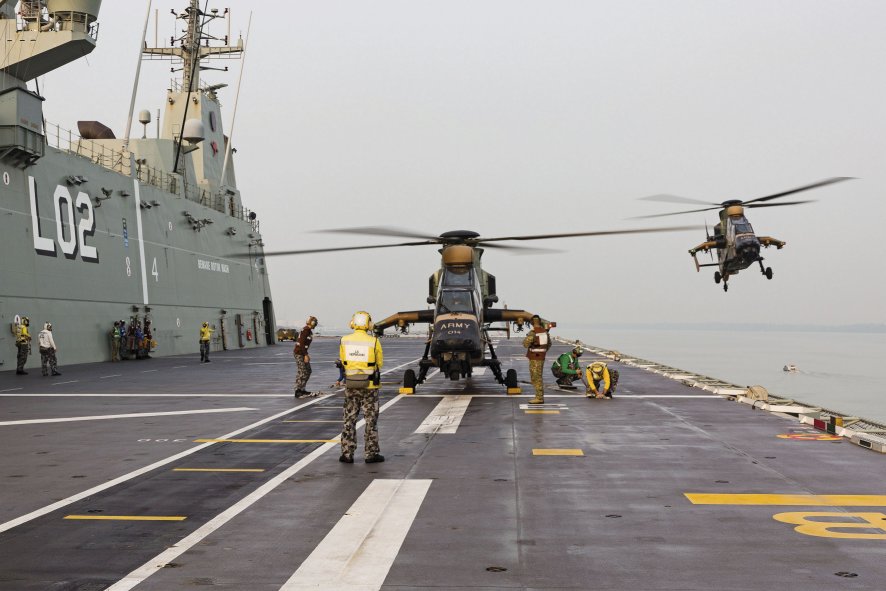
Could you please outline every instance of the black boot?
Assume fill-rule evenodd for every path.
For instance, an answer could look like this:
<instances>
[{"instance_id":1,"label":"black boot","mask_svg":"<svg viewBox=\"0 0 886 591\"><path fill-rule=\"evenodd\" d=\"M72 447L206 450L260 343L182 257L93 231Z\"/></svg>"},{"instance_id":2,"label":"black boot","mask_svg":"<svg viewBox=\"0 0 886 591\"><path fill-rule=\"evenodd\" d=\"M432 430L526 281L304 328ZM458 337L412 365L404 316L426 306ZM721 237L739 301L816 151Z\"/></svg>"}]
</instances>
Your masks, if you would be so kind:
<instances>
[{"instance_id":1,"label":"black boot","mask_svg":"<svg viewBox=\"0 0 886 591\"><path fill-rule=\"evenodd\" d=\"M380 454L375 454L373 455L365 458L365 463L377 463L384 462L385 460L384 456Z\"/></svg>"},{"instance_id":2,"label":"black boot","mask_svg":"<svg viewBox=\"0 0 886 591\"><path fill-rule=\"evenodd\" d=\"M56 371L52 373L52 376L60 376L63 374L60 372Z\"/></svg>"},{"instance_id":3,"label":"black boot","mask_svg":"<svg viewBox=\"0 0 886 591\"><path fill-rule=\"evenodd\" d=\"M350 457L344 454L342 454L339 459L339 462L352 464L354 462L353 457Z\"/></svg>"},{"instance_id":4,"label":"black boot","mask_svg":"<svg viewBox=\"0 0 886 591\"><path fill-rule=\"evenodd\" d=\"M16 373L16 375L26 375L29 373L23 370L17 370Z\"/></svg>"}]
</instances>

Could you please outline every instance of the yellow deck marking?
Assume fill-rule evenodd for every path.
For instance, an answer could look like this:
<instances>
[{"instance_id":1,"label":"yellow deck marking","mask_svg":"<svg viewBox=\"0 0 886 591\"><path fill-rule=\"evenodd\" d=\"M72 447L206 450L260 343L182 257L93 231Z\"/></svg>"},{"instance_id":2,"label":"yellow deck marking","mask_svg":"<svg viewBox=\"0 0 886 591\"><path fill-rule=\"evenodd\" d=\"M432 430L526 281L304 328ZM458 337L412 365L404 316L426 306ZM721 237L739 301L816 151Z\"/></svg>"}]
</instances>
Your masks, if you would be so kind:
<instances>
[{"instance_id":1,"label":"yellow deck marking","mask_svg":"<svg viewBox=\"0 0 886 591\"><path fill-rule=\"evenodd\" d=\"M583 450L579 449L546 448L548 449L540 448L534 448L531 453L536 456L584 456Z\"/></svg>"},{"instance_id":2,"label":"yellow deck marking","mask_svg":"<svg viewBox=\"0 0 886 591\"><path fill-rule=\"evenodd\" d=\"M702 505L770 505L815 506L850 506L881 507L886 506L886 495L815 495L793 494L725 494L703 493L683 493L693 504Z\"/></svg>"},{"instance_id":3,"label":"yellow deck marking","mask_svg":"<svg viewBox=\"0 0 886 591\"><path fill-rule=\"evenodd\" d=\"M807 441L843 441L841 436L827 434L807 433L795 433L793 434L778 434L777 437L784 439Z\"/></svg>"},{"instance_id":4,"label":"yellow deck marking","mask_svg":"<svg viewBox=\"0 0 886 591\"><path fill-rule=\"evenodd\" d=\"M184 516L123 516L101 515L68 515L63 518L69 520L121 520L144 521L183 521L188 518Z\"/></svg>"},{"instance_id":5,"label":"yellow deck marking","mask_svg":"<svg viewBox=\"0 0 886 591\"><path fill-rule=\"evenodd\" d=\"M264 469L236 469L228 468L230 469L218 468L174 468L173 471L190 472L264 472Z\"/></svg>"},{"instance_id":6,"label":"yellow deck marking","mask_svg":"<svg viewBox=\"0 0 886 591\"><path fill-rule=\"evenodd\" d=\"M342 420L285 420L281 422L288 423L342 423Z\"/></svg>"},{"instance_id":7,"label":"yellow deck marking","mask_svg":"<svg viewBox=\"0 0 886 591\"><path fill-rule=\"evenodd\" d=\"M528 414L560 414L560 410L526 410L525 413Z\"/></svg>"},{"instance_id":8,"label":"yellow deck marking","mask_svg":"<svg viewBox=\"0 0 886 591\"><path fill-rule=\"evenodd\" d=\"M339 440L317 439L198 439L193 441L199 443L223 443L227 442L236 443L337 443Z\"/></svg>"}]
</instances>

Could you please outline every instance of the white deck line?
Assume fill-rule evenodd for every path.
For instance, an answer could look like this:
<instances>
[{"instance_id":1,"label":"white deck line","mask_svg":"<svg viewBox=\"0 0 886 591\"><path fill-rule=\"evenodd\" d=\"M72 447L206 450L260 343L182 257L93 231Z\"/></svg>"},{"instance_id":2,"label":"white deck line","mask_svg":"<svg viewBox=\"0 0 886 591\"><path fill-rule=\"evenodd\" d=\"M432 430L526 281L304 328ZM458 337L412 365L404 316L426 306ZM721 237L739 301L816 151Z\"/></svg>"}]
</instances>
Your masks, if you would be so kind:
<instances>
[{"instance_id":1,"label":"white deck line","mask_svg":"<svg viewBox=\"0 0 886 591\"><path fill-rule=\"evenodd\" d=\"M0 421L0 426L67 422L100 420L151 417L177 415L203 414L210 413L253 411L258 409L246 407L233 408L177 411L159 412L135 413L112 415L102 415L56 418L38 419L7 421Z\"/></svg>"},{"instance_id":2,"label":"white deck line","mask_svg":"<svg viewBox=\"0 0 886 591\"><path fill-rule=\"evenodd\" d=\"M366 489L327 535L282 587L279 591L300 591L304 590L337 591L346 590L375 591L380 590L429 489L432 480L397 480L375 479Z\"/></svg>"},{"instance_id":3,"label":"white deck line","mask_svg":"<svg viewBox=\"0 0 886 591\"><path fill-rule=\"evenodd\" d=\"M456 433L458 427L470 403L472 397L468 395L445 395L436 407L425 419L414 432L417 433L444 433L451 434Z\"/></svg>"},{"instance_id":4,"label":"white deck line","mask_svg":"<svg viewBox=\"0 0 886 591\"><path fill-rule=\"evenodd\" d=\"M325 443L298 462L282 472L181 540L127 575L104 591L129 591L194 546L298 472L338 444L338 438L335 442ZM403 397L400 394L379 408L380 414ZM358 428L366 422L361 419L357 424Z\"/></svg>"}]
</instances>

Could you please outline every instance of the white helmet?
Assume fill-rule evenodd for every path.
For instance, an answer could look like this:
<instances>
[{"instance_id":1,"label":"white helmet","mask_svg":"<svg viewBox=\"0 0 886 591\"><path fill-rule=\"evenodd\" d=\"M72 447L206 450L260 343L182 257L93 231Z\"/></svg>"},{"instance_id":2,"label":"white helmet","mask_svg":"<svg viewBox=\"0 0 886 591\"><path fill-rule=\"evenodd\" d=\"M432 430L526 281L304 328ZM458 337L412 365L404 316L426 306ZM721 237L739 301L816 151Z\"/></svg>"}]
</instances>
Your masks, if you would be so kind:
<instances>
[{"instance_id":1,"label":"white helmet","mask_svg":"<svg viewBox=\"0 0 886 591\"><path fill-rule=\"evenodd\" d=\"M350 328L357 330L370 330L372 327L372 320L370 314L364 311L358 311L353 316L350 323Z\"/></svg>"}]
</instances>

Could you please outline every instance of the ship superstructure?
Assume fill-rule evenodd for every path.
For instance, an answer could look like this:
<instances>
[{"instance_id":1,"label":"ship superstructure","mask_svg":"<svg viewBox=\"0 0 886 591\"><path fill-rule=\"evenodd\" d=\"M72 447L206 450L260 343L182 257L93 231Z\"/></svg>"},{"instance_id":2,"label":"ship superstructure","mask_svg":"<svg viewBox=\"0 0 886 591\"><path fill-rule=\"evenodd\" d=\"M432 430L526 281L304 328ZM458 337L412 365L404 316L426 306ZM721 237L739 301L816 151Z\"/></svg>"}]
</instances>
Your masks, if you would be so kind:
<instances>
[{"instance_id":1,"label":"ship superstructure","mask_svg":"<svg viewBox=\"0 0 886 591\"><path fill-rule=\"evenodd\" d=\"M6 49L0 60L0 233L4 255L0 275L0 362L8 370L15 352L9 328L19 317L28 316L35 326L51 320L65 363L106 360L110 357L108 333L115 319L150 326L158 355L196 352L198 328L205 320L216 327L213 348L250 347L274 342L273 309L257 216L242 205L218 93L225 84L200 84L200 73L208 58L237 57L245 50L242 40L232 44L209 34L206 25L227 13L202 12L194 0L176 17L185 22L184 34L168 47L145 48L145 59L170 59L183 78L168 88L159 138L130 138L128 129L119 139L110 128L97 121L78 121L78 134L43 121L42 96L27 87L29 81L91 52L98 41L100 0L60 0L0 2L0 36ZM143 110L138 119L147 127L149 112Z\"/></svg>"}]
</instances>

